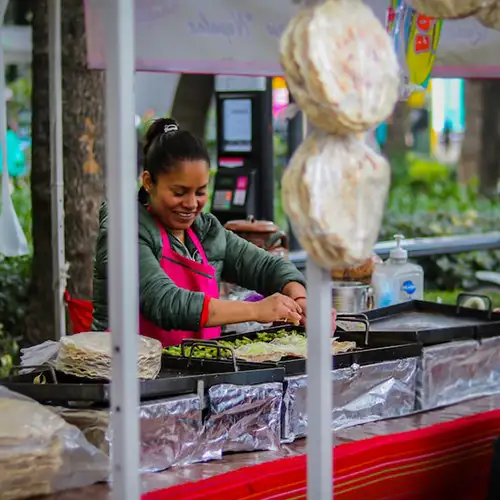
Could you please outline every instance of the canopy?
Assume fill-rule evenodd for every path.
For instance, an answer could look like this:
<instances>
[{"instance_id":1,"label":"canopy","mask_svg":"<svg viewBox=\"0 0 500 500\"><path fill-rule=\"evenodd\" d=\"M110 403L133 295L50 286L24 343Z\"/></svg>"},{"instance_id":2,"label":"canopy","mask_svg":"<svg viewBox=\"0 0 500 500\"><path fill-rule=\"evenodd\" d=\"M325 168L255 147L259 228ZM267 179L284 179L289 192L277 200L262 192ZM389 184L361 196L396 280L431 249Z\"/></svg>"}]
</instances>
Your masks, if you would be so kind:
<instances>
[{"instance_id":1,"label":"canopy","mask_svg":"<svg viewBox=\"0 0 500 500\"><path fill-rule=\"evenodd\" d=\"M234 74L260 76L280 76L282 72L279 62L278 41L283 29L299 8L289 0L169 0L141 0L135 2L135 44L136 50L135 67L137 71ZM433 77L500 77L500 61L497 56L500 49L500 32L484 28L473 17L462 20L445 20L433 73ZM86 21L88 52L88 61L91 67L101 69L105 67L104 42L106 31L103 21L107 3L100 0L86 0ZM385 22L388 0L366 0L381 21Z\"/></svg>"}]
</instances>

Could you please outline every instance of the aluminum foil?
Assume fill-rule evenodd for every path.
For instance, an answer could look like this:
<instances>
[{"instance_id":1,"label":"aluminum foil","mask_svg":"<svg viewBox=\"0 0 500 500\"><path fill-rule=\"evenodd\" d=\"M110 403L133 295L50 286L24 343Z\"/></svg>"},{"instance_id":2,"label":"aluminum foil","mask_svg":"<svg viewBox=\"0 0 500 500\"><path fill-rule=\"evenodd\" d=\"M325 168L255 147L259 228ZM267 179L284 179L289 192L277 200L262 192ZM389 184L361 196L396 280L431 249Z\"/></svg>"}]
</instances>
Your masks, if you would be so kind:
<instances>
[{"instance_id":1,"label":"aluminum foil","mask_svg":"<svg viewBox=\"0 0 500 500\"><path fill-rule=\"evenodd\" d=\"M215 447L225 452L242 452L260 450L277 450L280 446L281 422L281 411L283 396L283 385L279 383L267 383L253 386L240 386L225 384L214 386L209 389L209 415L205 425L208 447Z\"/></svg>"},{"instance_id":2,"label":"aluminum foil","mask_svg":"<svg viewBox=\"0 0 500 500\"><path fill-rule=\"evenodd\" d=\"M419 369L417 388L417 405L419 410L428 410L464 401L468 399L500 392L500 338L495 337L479 341L470 341L452 342L424 348Z\"/></svg>"},{"instance_id":3,"label":"aluminum foil","mask_svg":"<svg viewBox=\"0 0 500 500\"><path fill-rule=\"evenodd\" d=\"M186 395L142 403L139 411L140 419L141 455L141 472L157 472L174 466L185 465L221 458L222 454L221 450L207 445L203 428L201 399L196 395ZM70 423L79 427L90 442L110 456L112 430L110 426L110 410L75 410L59 409L60 414Z\"/></svg>"},{"instance_id":4,"label":"aluminum foil","mask_svg":"<svg viewBox=\"0 0 500 500\"><path fill-rule=\"evenodd\" d=\"M349 368L341 369L332 371L332 389L334 396L334 403L332 413L332 429L336 430L383 419L411 414L415 407L415 392L417 368L417 358L408 358L362 366L354 365ZM307 375L296 377L292 377L287 380L287 386L284 398L283 441L290 442L307 434Z\"/></svg>"}]
</instances>

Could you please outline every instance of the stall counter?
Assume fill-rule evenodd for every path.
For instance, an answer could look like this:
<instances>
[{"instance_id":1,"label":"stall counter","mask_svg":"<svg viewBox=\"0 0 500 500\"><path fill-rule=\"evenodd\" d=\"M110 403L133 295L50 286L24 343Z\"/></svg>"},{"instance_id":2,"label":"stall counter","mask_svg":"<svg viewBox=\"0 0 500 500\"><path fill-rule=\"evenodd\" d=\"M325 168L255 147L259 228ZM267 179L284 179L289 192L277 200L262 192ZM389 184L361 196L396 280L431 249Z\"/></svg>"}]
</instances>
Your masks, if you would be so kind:
<instances>
[{"instance_id":1,"label":"stall counter","mask_svg":"<svg viewBox=\"0 0 500 500\"><path fill-rule=\"evenodd\" d=\"M352 460L355 456L352 443L368 449L375 444L400 443L402 452L410 452L410 444L420 450L418 465L426 454L426 449L437 445L441 448L440 453L447 450L442 458L443 464L453 464L454 476L440 475L440 490L433 493L437 495L444 494L442 488L461 486L460 480L467 482L473 480L474 496L464 489L460 497L455 491L449 498L469 500L484 499L486 495L493 439L500 435L500 395L481 398L437 410L391 420L370 423L339 431L335 435L336 443L340 445L338 454L343 456L343 470L345 466L346 456L353 452ZM256 469L247 476L258 476L260 467L272 467L271 462L280 461L285 465L287 458L296 457L296 467L305 469L304 456L307 444L304 439L283 447L278 451L227 455L224 460L170 469L161 473L142 475L143 492L152 492L143 496L144 500L176 499L181 497L186 500L202 498L210 500L210 494L217 494L211 482L225 473L226 482L233 480L241 482L241 469L251 467ZM81 490L68 491L43 498L47 500L111 500L111 495L107 485L95 485ZM353 489L352 494L343 487L335 496L347 500L362 498ZM290 499L305 499L305 493L298 496L286 492L275 498ZM252 496L251 500L270 498L264 490L259 496ZM241 500L242 497L232 496L228 493L227 500ZM394 475L386 469L387 479L394 480ZM417 481L419 487L433 488L433 484L424 485ZM393 439L380 442L383 436L389 436ZM393 498L422 498L417 495ZM381 496L370 496L370 500L377 500ZM476 433L479 437L475 444L473 439ZM336 480L341 471L338 465ZM465 443L458 443L456 439L463 439Z\"/></svg>"}]
</instances>

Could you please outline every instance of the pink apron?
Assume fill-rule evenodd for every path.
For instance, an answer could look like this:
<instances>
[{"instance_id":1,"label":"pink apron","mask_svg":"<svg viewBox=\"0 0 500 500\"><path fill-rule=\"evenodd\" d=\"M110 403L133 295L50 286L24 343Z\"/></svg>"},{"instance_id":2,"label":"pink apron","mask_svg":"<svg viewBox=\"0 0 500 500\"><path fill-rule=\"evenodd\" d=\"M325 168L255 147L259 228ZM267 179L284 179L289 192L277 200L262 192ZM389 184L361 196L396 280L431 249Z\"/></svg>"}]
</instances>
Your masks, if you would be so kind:
<instances>
[{"instance_id":1,"label":"pink apron","mask_svg":"<svg viewBox=\"0 0 500 500\"><path fill-rule=\"evenodd\" d=\"M161 268L178 287L194 292L202 292L211 298L219 299L219 289L217 281L215 268L209 264L204 251L197 237L190 228L186 232L202 258L202 263L189 259L172 250L168 236L164 228L157 222L161 233L162 243L162 257L160 263ZM197 332L177 330L166 331L140 315L140 334L159 340L164 347L180 344L184 338L212 339L221 336L221 327L204 328Z\"/></svg>"}]
</instances>

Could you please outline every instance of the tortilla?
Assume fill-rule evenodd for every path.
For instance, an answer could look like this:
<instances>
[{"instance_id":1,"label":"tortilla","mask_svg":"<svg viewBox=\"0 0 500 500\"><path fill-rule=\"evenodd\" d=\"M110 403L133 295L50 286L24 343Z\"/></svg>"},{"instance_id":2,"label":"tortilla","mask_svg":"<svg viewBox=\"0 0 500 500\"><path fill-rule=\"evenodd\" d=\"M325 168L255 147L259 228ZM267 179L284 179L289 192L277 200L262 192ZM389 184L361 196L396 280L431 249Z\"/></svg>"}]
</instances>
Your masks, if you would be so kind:
<instances>
[{"instance_id":1,"label":"tortilla","mask_svg":"<svg viewBox=\"0 0 500 500\"><path fill-rule=\"evenodd\" d=\"M416 11L427 16L442 19L454 19L467 17L476 13L479 9L486 8L495 2L491 0L408 0L408 4L412 6Z\"/></svg>"},{"instance_id":2,"label":"tortilla","mask_svg":"<svg viewBox=\"0 0 500 500\"><path fill-rule=\"evenodd\" d=\"M280 44L281 62L292 94L313 125L331 133L363 132L377 125L391 115L399 95L400 71L392 40L371 9L359 0L328 0L318 6L302 10L294 17L285 31Z\"/></svg>"},{"instance_id":3,"label":"tortilla","mask_svg":"<svg viewBox=\"0 0 500 500\"><path fill-rule=\"evenodd\" d=\"M86 332L61 339L58 356L54 364L57 369L67 374L92 379L111 379L111 359L112 341L110 332ZM142 379L152 379L156 378L161 368L162 345L159 341L147 337L139 336L138 363L138 376Z\"/></svg>"},{"instance_id":4,"label":"tortilla","mask_svg":"<svg viewBox=\"0 0 500 500\"><path fill-rule=\"evenodd\" d=\"M284 209L290 219L298 239L302 246L320 266L329 269L356 266L370 258L373 247L377 240L390 183L390 167L386 159L378 154L354 136L333 136L321 131L314 130L296 151L282 177L282 192Z\"/></svg>"}]
</instances>

